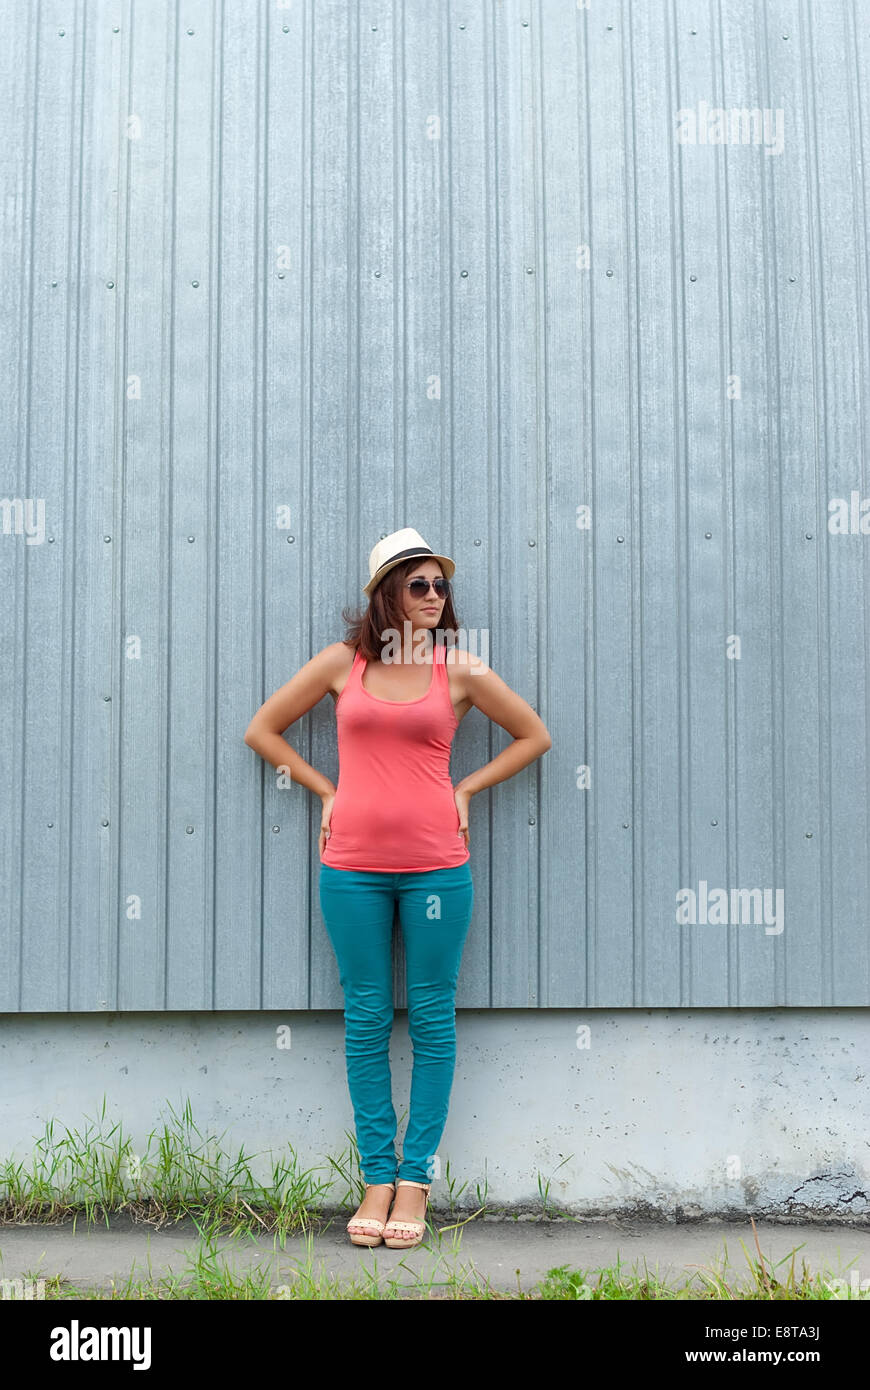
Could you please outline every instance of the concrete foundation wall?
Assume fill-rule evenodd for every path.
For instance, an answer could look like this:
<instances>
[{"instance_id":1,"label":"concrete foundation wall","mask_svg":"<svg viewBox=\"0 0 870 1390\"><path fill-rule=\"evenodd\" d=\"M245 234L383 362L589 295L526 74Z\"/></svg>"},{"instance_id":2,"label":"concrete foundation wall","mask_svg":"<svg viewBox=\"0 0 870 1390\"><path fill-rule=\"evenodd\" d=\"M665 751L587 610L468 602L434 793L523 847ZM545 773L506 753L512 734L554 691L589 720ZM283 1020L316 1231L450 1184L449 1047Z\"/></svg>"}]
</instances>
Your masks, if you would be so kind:
<instances>
[{"instance_id":1,"label":"concrete foundation wall","mask_svg":"<svg viewBox=\"0 0 870 1390\"><path fill-rule=\"evenodd\" d=\"M544 1185L554 1205L579 1214L658 1213L675 1220L736 1213L866 1220L870 1207L870 1092L868 1085L868 1014L864 1009L725 1010L503 1010L457 1011L458 1057L449 1117L438 1156L440 1172L432 1197L444 1197L447 1168L458 1188L467 1183L460 1205L476 1209L478 1187L492 1204L535 1208ZM353 1123L344 1065L342 1013L37 1014L0 1016L1 1155L26 1159L53 1116L56 1141L65 1126L82 1132L106 1104L103 1134L119 1121L141 1154L150 1131L189 1101L199 1133L221 1135L226 1152L288 1154L287 1143L297 1151L301 1169L322 1165L323 1176L334 1175L326 1156L348 1160ZM396 1013L391 1054L400 1142L405 1127L411 1064L406 1012ZM270 1174L265 1156L252 1165L259 1178Z\"/></svg>"}]
</instances>

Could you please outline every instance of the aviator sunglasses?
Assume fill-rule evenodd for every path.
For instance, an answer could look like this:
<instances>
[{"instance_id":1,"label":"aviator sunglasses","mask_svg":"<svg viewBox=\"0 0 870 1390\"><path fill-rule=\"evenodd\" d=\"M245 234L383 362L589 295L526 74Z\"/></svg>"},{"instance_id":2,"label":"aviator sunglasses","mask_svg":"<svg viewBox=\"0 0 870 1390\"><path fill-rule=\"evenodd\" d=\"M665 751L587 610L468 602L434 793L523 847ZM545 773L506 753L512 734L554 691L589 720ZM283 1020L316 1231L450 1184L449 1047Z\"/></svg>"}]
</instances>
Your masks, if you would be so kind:
<instances>
[{"instance_id":1,"label":"aviator sunglasses","mask_svg":"<svg viewBox=\"0 0 870 1390\"><path fill-rule=\"evenodd\" d=\"M439 600L445 600L450 591L449 581L441 576L432 581L421 577L417 577L405 583L405 587L409 589L413 598L417 600L427 595L431 583Z\"/></svg>"}]
</instances>

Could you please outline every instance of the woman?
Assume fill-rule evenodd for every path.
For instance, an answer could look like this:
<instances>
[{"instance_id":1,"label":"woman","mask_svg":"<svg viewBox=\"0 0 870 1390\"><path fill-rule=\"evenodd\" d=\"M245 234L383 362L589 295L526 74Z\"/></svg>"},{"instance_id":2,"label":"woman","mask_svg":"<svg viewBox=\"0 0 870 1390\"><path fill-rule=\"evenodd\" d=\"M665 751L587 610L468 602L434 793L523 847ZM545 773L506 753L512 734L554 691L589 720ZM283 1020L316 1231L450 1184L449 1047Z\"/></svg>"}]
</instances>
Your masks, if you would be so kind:
<instances>
[{"instance_id":1,"label":"woman","mask_svg":"<svg viewBox=\"0 0 870 1390\"><path fill-rule=\"evenodd\" d=\"M353 1243L408 1248L421 1242L435 1157L446 1119L455 1065L455 990L473 905L467 808L473 795L516 774L552 746L548 731L535 711L483 662L457 644L459 630L450 587L455 562L433 552L414 528L403 528L376 544L369 557L368 608L348 616L348 637L324 648L260 708L246 731L245 743L322 799L319 896L324 923L337 959L345 1004L345 1053L366 1196L346 1228ZM400 1165L395 1154L396 1116L391 1097L389 1046L393 1017L391 949L394 904L397 900L406 956L409 1029L414 1055L408 1126ZM328 693L336 700L339 761L338 788L302 759L280 735ZM448 773L452 740L460 721L474 705L515 739L494 759L453 787Z\"/></svg>"}]
</instances>

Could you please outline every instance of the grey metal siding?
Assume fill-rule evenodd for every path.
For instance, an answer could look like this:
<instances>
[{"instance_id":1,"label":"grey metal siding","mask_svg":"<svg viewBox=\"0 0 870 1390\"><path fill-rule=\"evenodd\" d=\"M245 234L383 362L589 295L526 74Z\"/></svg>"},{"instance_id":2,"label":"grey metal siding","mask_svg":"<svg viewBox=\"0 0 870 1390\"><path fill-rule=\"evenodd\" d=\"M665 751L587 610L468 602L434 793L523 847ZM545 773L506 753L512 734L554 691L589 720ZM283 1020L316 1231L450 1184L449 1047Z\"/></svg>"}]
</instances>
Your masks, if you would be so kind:
<instances>
[{"instance_id":1,"label":"grey metal siding","mask_svg":"<svg viewBox=\"0 0 870 1390\"><path fill-rule=\"evenodd\" d=\"M409 524L456 558L459 621L488 635L490 664L547 722L554 746L537 764L472 800L470 842L477 903L456 999L459 1007L866 1005L870 1003L867 534L828 531L830 499L870 496L867 466L869 23L857 3L575 3L559 0L344 5L334 0L39 4L1 0L2 225L0 403L2 437L0 841L0 1011L340 1008L342 993L317 902L319 801L277 777L242 741L255 708L320 648L342 636L341 607L360 599L368 551L380 535ZM676 923L676 894L700 885L785 892L785 925ZM679 112L701 106L766 110L783 141L679 142ZM335 713L328 698L286 735L303 756L336 779ZM454 780L493 758L509 736L473 710L455 739ZM16 499L45 501L45 535L31 541L15 527ZM404 1004L399 940L396 1002Z\"/></svg>"}]
</instances>

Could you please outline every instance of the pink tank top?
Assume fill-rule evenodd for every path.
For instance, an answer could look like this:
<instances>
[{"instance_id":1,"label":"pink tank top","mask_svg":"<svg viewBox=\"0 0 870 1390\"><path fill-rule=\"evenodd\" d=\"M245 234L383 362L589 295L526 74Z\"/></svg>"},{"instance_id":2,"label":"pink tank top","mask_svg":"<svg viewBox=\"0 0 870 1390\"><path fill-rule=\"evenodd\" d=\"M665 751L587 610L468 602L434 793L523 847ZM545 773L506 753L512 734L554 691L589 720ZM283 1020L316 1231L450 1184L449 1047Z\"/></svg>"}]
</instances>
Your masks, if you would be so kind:
<instances>
[{"instance_id":1,"label":"pink tank top","mask_svg":"<svg viewBox=\"0 0 870 1390\"><path fill-rule=\"evenodd\" d=\"M449 769L452 740L458 724L449 691L445 644L434 643L431 686L425 695L412 701L389 701L373 695L361 685L367 662L357 650L350 673L336 703L339 761L339 776L322 863L334 868L395 873L416 872L461 865L471 857L463 835L459 834L459 819Z\"/></svg>"}]
</instances>

